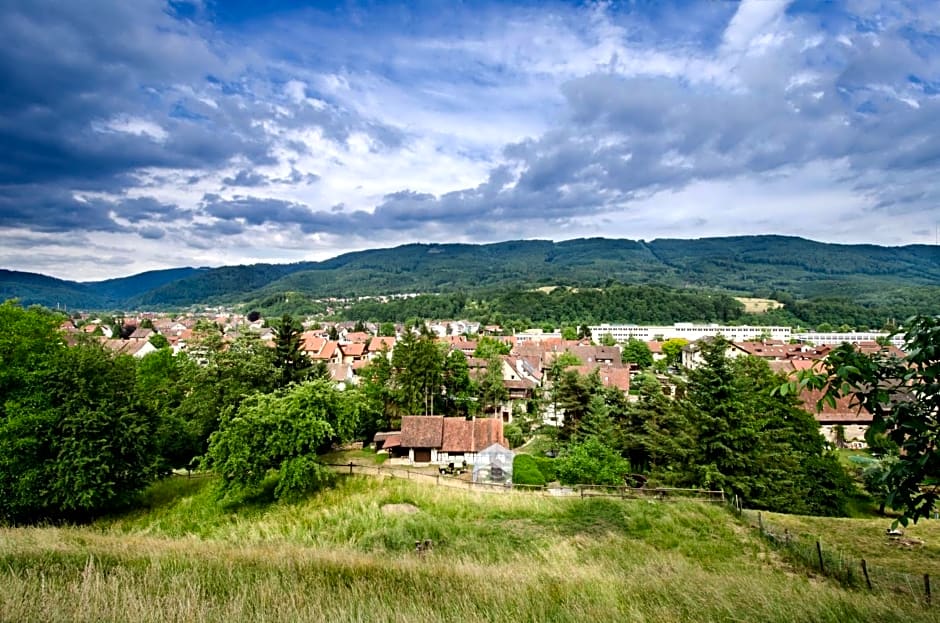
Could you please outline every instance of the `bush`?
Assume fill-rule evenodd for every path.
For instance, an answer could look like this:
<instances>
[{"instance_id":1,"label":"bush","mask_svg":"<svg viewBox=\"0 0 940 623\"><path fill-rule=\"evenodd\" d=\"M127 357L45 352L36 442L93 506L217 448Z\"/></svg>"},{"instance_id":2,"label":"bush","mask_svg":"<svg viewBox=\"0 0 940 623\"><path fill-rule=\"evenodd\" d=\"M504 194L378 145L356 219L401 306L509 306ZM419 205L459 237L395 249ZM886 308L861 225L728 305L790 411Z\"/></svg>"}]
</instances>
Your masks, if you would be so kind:
<instances>
[{"instance_id":1,"label":"bush","mask_svg":"<svg viewBox=\"0 0 940 623\"><path fill-rule=\"evenodd\" d=\"M527 454L518 454L514 457L513 464L513 483L519 485L524 485L545 486L546 480L537 463L535 458Z\"/></svg>"},{"instance_id":2,"label":"bush","mask_svg":"<svg viewBox=\"0 0 940 623\"><path fill-rule=\"evenodd\" d=\"M555 460L548 457L532 457L546 482L551 482L557 479Z\"/></svg>"},{"instance_id":3,"label":"bush","mask_svg":"<svg viewBox=\"0 0 940 623\"><path fill-rule=\"evenodd\" d=\"M580 444L570 446L557 460L556 466L559 479L563 484L589 484L622 485L624 481L624 475L630 472L630 464L615 451L592 436Z\"/></svg>"},{"instance_id":4,"label":"bush","mask_svg":"<svg viewBox=\"0 0 940 623\"><path fill-rule=\"evenodd\" d=\"M519 447L525 443L525 438L522 430L516 423L511 423L504 426L504 435L511 448Z\"/></svg>"}]
</instances>

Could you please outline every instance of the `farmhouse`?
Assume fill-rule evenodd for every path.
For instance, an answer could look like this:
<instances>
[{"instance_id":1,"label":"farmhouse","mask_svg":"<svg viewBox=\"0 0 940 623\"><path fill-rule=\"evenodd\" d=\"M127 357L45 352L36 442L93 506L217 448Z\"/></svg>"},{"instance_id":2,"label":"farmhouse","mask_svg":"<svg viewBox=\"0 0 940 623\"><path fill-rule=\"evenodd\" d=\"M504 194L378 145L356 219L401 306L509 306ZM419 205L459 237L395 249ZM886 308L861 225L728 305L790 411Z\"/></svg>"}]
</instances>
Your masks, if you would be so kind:
<instances>
[{"instance_id":1,"label":"farmhouse","mask_svg":"<svg viewBox=\"0 0 940 623\"><path fill-rule=\"evenodd\" d=\"M401 458L408 464L442 464L463 462L473 465L477 460L477 454L494 444L508 446L503 434L503 422L501 418L479 418L468 419L457 417L429 416L403 416L401 430L397 440L387 433L379 433L376 437L377 443L381 434L383 447L390 450L393 456Z\"/></svg>"}]
</instances>

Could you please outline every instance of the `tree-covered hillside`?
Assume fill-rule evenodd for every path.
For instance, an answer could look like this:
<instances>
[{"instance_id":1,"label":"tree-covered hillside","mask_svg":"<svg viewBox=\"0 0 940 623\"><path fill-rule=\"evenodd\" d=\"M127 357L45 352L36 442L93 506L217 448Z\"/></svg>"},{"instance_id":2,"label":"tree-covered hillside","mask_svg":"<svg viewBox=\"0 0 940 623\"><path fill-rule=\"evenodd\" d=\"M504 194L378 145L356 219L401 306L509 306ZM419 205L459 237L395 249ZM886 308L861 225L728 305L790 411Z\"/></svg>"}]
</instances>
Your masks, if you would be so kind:
<instances>
[{"instance_id":1,"label":"tree-covered hillside","mask_svg":"<svg viewBox=\"0 0 940 623\"><path fill-rule=\"evenodd\" d=\"M86 308L119 307L178 307L208 303L236 303L259 300L277 300L289 291L307 299L419 292L424 293L474 292L483 289L529 288L544 286L602 287L615 284L632 285L655 284L680 288L693 287L740 295L772 296L796 301L838 297L872 306L887 306L887 314L895 315L893 293L902 292L903 307L926 313L936 296L917 292L925 286L940 287L940 246L881 247L872 245L836 245L783 236L749 236L692 240L661 239L648 242L594 238L565 241L514 241L482 245L456 244L419 244L349 253L325 261L158 271L120 280L79 284L6 271L0 274L0 294L54 307L57 303Z\"/></svg>"}]
</instances>

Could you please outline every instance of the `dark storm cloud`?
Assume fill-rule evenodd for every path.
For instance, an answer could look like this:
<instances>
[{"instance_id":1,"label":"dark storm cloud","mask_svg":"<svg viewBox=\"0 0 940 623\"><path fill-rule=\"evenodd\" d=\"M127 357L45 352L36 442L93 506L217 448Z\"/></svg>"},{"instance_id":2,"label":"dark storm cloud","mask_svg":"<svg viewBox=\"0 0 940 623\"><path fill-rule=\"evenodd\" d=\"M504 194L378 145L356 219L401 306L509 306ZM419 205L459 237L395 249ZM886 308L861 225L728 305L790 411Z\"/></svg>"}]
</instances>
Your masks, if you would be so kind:
<instances>
[{"instance_id":1,"label":"dark storm cloud","mask_svg":"<svg viewBox=\"0 0 940 623\"><path fill-rule=\"evenodd\" d=\"M116 201L113 208L116 215L132 222L137 222L153 220L158 221L171 221L185 216L187 212L174 204L163 203L151 197L139 197L141 198L125 199Z\"/></svg>"},{"instance_id":2,"label":"dark storm cloud","mask_svg":"<svg viewBox=\"0 0 940 623\"><path fill-rule=\"evenodd\" d=\"M0 187L0 227L21 228L39 232L65 233L76 230L120 232L128 229L112 219L111 214L115 207L113 203L97 199L79 200L69 192L58 189L39 186L21 186L17 187Z\"/></svg>"}]
</instances>

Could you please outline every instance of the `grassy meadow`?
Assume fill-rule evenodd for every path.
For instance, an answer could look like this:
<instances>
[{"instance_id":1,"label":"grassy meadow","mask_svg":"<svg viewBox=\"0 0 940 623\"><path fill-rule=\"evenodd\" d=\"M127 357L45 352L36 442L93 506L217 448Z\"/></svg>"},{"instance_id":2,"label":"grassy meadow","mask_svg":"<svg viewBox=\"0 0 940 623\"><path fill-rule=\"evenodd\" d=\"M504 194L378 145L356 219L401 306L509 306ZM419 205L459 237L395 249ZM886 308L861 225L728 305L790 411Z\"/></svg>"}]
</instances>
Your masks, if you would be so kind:
<instances>
[{"instance_id":1,"label":"grassy meadow","mask_svg":"<svg viewBox=\"0 0 940 623\"><path fill-rule=\"evenodd\" d=\"M873 518L857 519L801 516L772 513L762 513L762 519L767 527L777 533L787 529L794 537L813 543L818 539L824 549L838 552L842 557L858 562L864 558L872 574L876 577L880 572L919 575L927 573L933 578L940 591L940 520L926 519L902 528L903 534L901 538L892 538L886 535L886 529L892 524L892 518ZM748 512L750 522L756 522L756 513Z\"/></svg>"},{"instance_id":2,"label":"grassy meadow","mask_svg":"<svg viewBox=\"0 0 940 623\"><path fill-rule=\"evenodd\" d=\"M271 621L481 621L689 621L940 621L940 606L928 609L908 596L851 591L787 563L751 530L721 507L690 502L665 503L609 499L562 499L517 493L489 494L426 486L403 480L344 477L335 486L298 503L255 503L233 508L221 507L212 494L210 480L177 478L154 485L138 510L81 527L0 528L0 621ZM417 553L414 541L433 540L433 549Z\"/></svg>"}]
</instances>

